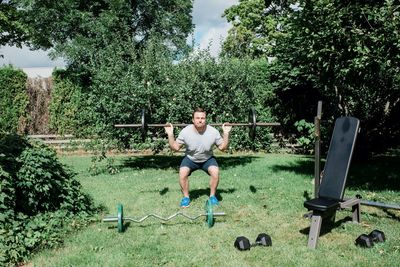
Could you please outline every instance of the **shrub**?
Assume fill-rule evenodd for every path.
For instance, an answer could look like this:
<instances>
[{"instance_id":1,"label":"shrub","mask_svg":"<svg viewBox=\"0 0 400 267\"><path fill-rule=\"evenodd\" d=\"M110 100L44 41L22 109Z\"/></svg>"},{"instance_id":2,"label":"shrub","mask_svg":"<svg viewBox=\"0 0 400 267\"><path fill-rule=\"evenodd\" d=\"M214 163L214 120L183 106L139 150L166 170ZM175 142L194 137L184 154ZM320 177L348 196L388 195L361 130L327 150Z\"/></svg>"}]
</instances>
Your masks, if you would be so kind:
<instances>
[{"instance_id":1,"label":"shrub","mask_svg":"<svg viewBox=\"0 0 400 267\"><path fill-rule=\"evenodd\" d=\"M53 246L60 243L64 234L73 228L87 223L96 210L90 197L82 192L80 183L74 179L74 173L58 161L55 151L40 143L29 143L26 139L14 134L0 136L0 234L0 265L12 265L27 259L32 251L45 247Z\"/></svg>"},{"instance_id":2,"label":"shrub","mask_svg":"<svg viewBox=\"0 0 400 267\"><path fill-rule=\"evenodd\" d=\"M28 96L26 91L26 87L27 75L21 70L14 69L11 65L0 68L0 131L7 132L16 132L20 121L24 120L24 116L26 116L26 108L28 104Z\"/></svg>"},{"instance_id":3,"label":"shrub","mask_svg":"<svg viewBox=\"0 0 400 267\"><path fill-rule=\"evenodd\" d=\"M116 123L129 123L140 122L140 111L144 106L148 113L148 119L149 123L183 122L190 123L192 110L199 105L208 112L208 122L238 122L247 121L249 108L253 106L257 109L257 113L261 115L260 120L273 121L269 106L265 106L271 96L268 91L270 87L263 77L267 64L266 59L255 62L250 60L224 59L218 61L207 54L195 56L183 60L178 64L173 64L168 58L168 53L154 45L146 48L150 51L145 51L142 58L132 65L123 67L121 61L112 61L113 67L101 66L97 68L97 74L92 78L93 83L87 99L91 101L88 105L93 109L92 124L97 135L110 140L118 140L120 145L137 149L150 148L154 151L162 150L166 144L166 140L163 129L150 128L146 140L149 145L140 143L140 130L132 131L116 129L111 126ZM232 133L231 148L235 150L252 149L268 149L271 140L266 137L269 131L265 128L258 137L255 143L250 141L247 135L247 129L236 127Z\"/></svg>"},{"instance_id":4,"label":"shrub","mask_svg":"<svg viewBox=\"0 0 400 267\"><path fill-rule=\"evenodd\" d=\"M124 42L106 44L100 48L91 62L79 68L71 64L65 72L56 74L51 109L52 126L60 132L71 131L75 134L84 132L93 139L100 139L105 141L101 150L117 148L150 149L156 152L163 150L167 144L163 128L149 128L145 142L141 141L141 133L139 128L132 130L113 128L115 123L139 123L142 108L147 109L149 123L182 122L190 123L192 110L201 105L208 113L208 122L247 122L249 107L255 107L259 121L277 121L271 111L271 104L274 97L268 78L269 65L266 59L257 60L221 58L217 60L205 52L183 58L177 63L173 61L173 56L165 45L154 39L140 53L140 58L136 48ZM231 150L266 150L270 148L271 140L271 128L257 128L256 142L252 142L248 137L248 129L237 126L232 132L230 146ZM104 157L99 157L94 160L93 172L98 173L97 162Z\"/></svg>"},{"instance_id":5,"label":"shrub","mask_svg":"<svg viewBox=\"0 0 400 267\"><path fill-rule=\"evenodd\" d=\"M295 122L295 126L298 132L296 139L298 143L300 146L300 152L304 154L309 154L313 153L314 140L315 136L314 129L314 124L310 122L306 122L304 119L299 121Z\"/></svg>"},{"instance_id":6,"label":"shrub","mask_svg":"<svg viewBox=\"0 0 400 267\"><path fill-rule=\"evenodd\" d=\"M85 127L82 127L80 118L82 110L82 105L84 101L82 94L81 95L82 90L79 84L69 77L69 73L63 70L58 70L53 73L54 86L51 95L51 101L49 106L50 120L50 128L61 134L73 134L79 136L83 135L80 131Z\"/></svg>"}]
</instances>

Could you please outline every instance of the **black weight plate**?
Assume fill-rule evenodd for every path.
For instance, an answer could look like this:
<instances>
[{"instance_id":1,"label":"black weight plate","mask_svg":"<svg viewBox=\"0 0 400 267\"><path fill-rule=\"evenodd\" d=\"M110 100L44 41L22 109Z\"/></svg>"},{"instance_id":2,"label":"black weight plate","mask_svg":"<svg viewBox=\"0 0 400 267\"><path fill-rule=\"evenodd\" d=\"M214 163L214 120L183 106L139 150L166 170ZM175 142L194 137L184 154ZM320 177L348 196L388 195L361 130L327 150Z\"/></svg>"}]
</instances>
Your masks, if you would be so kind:
<instances>
[{"instance_id":1,"label":"black weight plate","mask_svg":"<svg viewBox=\"0 0 400 267\"><path fill-rule=\"evenodd\" d=\"M249 109L248 119L249 127L249 137L251 141L253 141L255 140L256 132L256 113L254 108L253 107Z\"/></svg>"},{"instance_id":2,"label":"black weight plate","mask_svg":"<svg viewBox=\"0 0 400 267\"><path fill-rule=\"evenodd\" d=\"M145 141L148 129L148 127L146 117L146 111L143 107L141 114L141 131L142 139L143 143Z\"/></svg>"}]
</instances>

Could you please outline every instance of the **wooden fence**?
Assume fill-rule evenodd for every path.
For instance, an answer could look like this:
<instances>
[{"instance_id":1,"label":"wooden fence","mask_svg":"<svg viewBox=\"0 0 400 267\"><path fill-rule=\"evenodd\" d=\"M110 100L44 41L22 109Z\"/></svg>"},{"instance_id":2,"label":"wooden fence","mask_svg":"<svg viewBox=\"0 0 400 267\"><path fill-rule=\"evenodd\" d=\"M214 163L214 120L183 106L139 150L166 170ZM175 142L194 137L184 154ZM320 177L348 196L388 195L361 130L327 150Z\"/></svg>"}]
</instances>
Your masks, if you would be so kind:
<instances>
[{"instance_id":1,"label":"wooden fence","mask_svg":"<svg viewBox=\"0 0 400 267\"><path fill-rule=\"evenodd\" d=\"M33 139L40 140L44 143L46 144L59 146L66 145L79 144L89 142L92 140L90 139L76 139L74 135L67 134L65 135L60 135L50 134L44 135L41 134L37 135L28 135L28 138Z\"/></svg>"}]
</instances>

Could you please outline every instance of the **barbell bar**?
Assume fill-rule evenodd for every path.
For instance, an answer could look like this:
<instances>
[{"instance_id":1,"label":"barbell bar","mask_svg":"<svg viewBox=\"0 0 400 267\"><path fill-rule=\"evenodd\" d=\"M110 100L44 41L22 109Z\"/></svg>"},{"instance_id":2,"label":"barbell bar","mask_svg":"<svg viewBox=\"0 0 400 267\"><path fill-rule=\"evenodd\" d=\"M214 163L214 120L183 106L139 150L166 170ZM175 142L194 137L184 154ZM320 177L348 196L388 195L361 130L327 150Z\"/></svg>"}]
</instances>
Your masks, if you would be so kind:
<instances>
[{"instance_id":1,"label":"barbell bar","mask_svg":"<svg viewBox=\"0 0 400 267\"><path fill-rule=\"evenodd\" d=\"M137 128L142 127L142 124L117 124L113 127L120 128ZM250 127L253 125L250 123L225 123L226 126L239 126ZM271 126L280 126L280 123L256 123L256 126L266 127ZM170 127L170 125L168 124L147 124L148 127L153 127L157 128ZM191 124L181 123L171 123L173 127L185 127ZM224 124L220 123L209 123L206 125L217 126L221 126Z\"/></svg>"},{"instance_id":2,"label":"barbell bar","mask_svg":"<svg viewBox=\"0 0 400 267\"><path fill-rule=\"evenodd\" d=\"M209 227L213 226L215 221L214 217L219 216L223 216L227 215L223 212L213 212L212 206L208 199L206 203L205 209L206 209L205 213L200 214L196 216L190 216L182 212L178 212L167 217L163 217L159 215L151 213L146 215L139 219L137 219L130 217L124 217L123 212L123 208L122 204L118 204L117 207L118 212L117 216L108 216L103 218L103 222L117 222L118 232L124 232L125 228L124 227L124 222L127 221L138 223L140 223L147 219L152 217L158 219L162 221L168 221L176 217L181 216L187 219L192 220L197 220L198 218L206 216L206 221Z\"/></svg>"},{"instance_id":3,"label":"barbell bar","mask_svg":"<svg viewBox=\"0 0 400 267\"><path fill-rule=\"evenodd\" d=\"M249 127L249 137L253 142L255 138L256 128L257 126L262 127L267 127L280 126L280 123L272 122L271 123L267 122L256 122L256 113L254 108L250 108L248 115L248 123L226 123L225 126L244 127ZM144 140L146 135L149 127L161 128L165 127L169 127L169 124L151 124L147 122L146 114L146 110L142 108L141 119L141 124L115 124L114 127L119 128L141 128L142 133L142 137ZM171 123L175 127L185 127L191 124L184 123ZM222 123L210 123L207 125L216 126L222 126Z\"/></svg>"}]
</instances>

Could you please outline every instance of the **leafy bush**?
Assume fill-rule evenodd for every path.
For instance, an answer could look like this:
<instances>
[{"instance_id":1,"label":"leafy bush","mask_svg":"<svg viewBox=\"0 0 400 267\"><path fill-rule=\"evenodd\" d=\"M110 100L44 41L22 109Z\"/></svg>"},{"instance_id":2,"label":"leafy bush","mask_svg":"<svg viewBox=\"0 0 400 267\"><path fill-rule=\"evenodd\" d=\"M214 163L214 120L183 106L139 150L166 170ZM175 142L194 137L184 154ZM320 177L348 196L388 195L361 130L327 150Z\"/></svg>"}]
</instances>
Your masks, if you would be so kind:
<instances>
[{"instance_id":1,"label":"leafy bush","mask_svg":"<svg viewBox=\"0 0 400 267\"><path fill-rule=\"evenodd\" d=\"M267 64L266 61L255 62L250 60L224 59L218 61L206 54L197 55L182 61L178 64L173 64L166 53L154 46L147 48L151 51L146 53L139 64L141 72L133 69L128 73L136 73L136 76L124 77L124 81L102 83L101 95L96 93L97 102L104 98L108 100L104 102L100 119L97 123L104 126L98 134L115 139L126 145L133 144L135 148L143 148L138 142L140 131L134 131L137 135L131 139L132 131L110 128L115 122L124 123L140 122L140 111L144 106L148 113L148 121L152 123L179 122L190 123L192 110L198 106L203 107L208 113L208 122L238 122L247 121L249 108L253 106L257 109L257 113L262 115L259 119L270 121L275 120L265 103L268 102L268 85L262 77ZM270 141L260 134L256 145L247 138L247 129L236 127L232 133L231 148L237 150L254 148L267 149ZM151 144L150 148L156 151L162 148L166 143L163 129L156 129L150 128L147 141ZM116 90L115 86L121 87L129 85L130 93L124 94L129 88ZM164 140L159 144L158 139ZM102 75L103 80L106 75Z\"/></svg>"},{"instance_id":2,"label":"leafy bush","mask_svg":"<svg viewBox=\"0 0 400 267\"><path fill-rule=\"evenodd\" d=\"M81 93L82 89L80 88L79 83L74 82L65 70L55 70L52 75L54 84L51 94L51 101L49 106L50 120L50 128L61 134L74 134L81 137L80 131L84 128L80 123L80 117L83 101Z\"/></svg>"},{"instance_id":3,"label":"leafy bush","mask_svg":"<svg viewBox=\"0 0 400 267\"><path fill-rule=\"evenodd\" d=\"M298 132L296 140L300 146L301 148L301 153L309 154L313 152L314 140L314 124L310 122L308 122L303 119L303 120L298 121L294 124Z\"/></svg>"},{"instance_id":4,"label":"leafy bush","mask_svg":"<svg viewBox=\"0 0 400 267\"><path fill-rule=\"evenodd\" d=\"M21 70L14 69L11 65L0 68L0 131L7 132L16 132L18 128L19 122L23 120L26 115L26 108L28 104L28 96L26 90L26 85L27 75Z\"/></svg>"},{"instance_id":5,"label":"leafy bush","mask_svg":"<svg viewBox=\"0 0 400 267\"><path fill-rule=\"evenodd\" d=\"M96 210L90 197L81 191L81 186L74 176L73 172L57 160L55 151L39 143L31 143L17 135L1 135L0 140L0 237L0 265L13 265L21 261L26 260L31 252L44 247L53 246L60 243L64 234L74 228L87 223Z\"/></svg>"},{"instance_id":6,"label":"leafy bush","mask_svg":"<svg viewBox=\"0 0 400 267\"><path fill-rule=\"evenodd\" d=\"M249 109L254 106L258 115L258 120L272 121L274 120L269 111L269 107L263 105L267 101L268 86L265 79L260 78L265 75L263 72L267 65L266 61L261 60L257 62L251 60L241 59L242 60L223 58L218 61L207 54L198 54L174 66L175 72L169 75L170 80L162 91L169 91L170 96L163 99L165 101L151 102L158 107L147 107L154 122L191 122L191 115L193 108L199 106L204 108L208 113L207 117L209 122L247 122ZM270 139L265 137L265 133L269 133L268 129L257 129L257 139L253 143L248 137L248 129L241 127L235 127L232 132L230 144L232 150L260 149L269 149Z\"/></svg>"}]
</instances>

